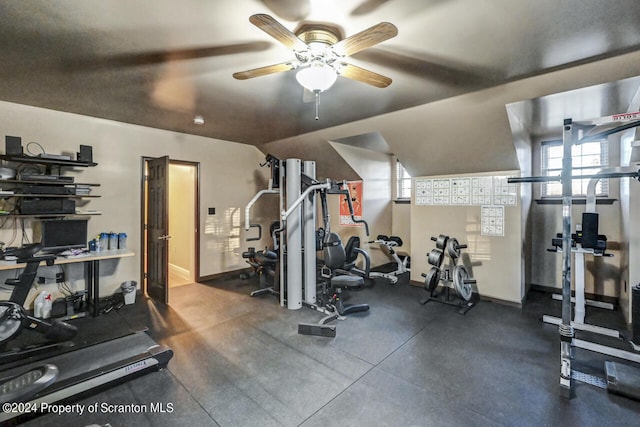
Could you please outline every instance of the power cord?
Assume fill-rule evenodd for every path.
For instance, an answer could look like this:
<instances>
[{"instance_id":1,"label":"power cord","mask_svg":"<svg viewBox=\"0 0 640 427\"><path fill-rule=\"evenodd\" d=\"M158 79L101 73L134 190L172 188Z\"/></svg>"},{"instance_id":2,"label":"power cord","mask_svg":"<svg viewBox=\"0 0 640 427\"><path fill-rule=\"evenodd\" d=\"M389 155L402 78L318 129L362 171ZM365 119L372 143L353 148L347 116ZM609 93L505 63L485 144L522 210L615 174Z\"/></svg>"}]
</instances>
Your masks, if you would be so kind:
<instances>
[{"instance_id":1,"label":"power cord","mask_svg":"<svg viewBox=\"0 0 640 427\"><path fill-rule=\"evenodd\" d=\"M46 151L42 145L36 142L29 142L26 146L26 150L28 154L32 156L36 156L39 154L46 154ZM41 153L34 153L30 150L30 146L32 145L36 145L37 146L41 149Z\"/></svg>"}]
</instances>

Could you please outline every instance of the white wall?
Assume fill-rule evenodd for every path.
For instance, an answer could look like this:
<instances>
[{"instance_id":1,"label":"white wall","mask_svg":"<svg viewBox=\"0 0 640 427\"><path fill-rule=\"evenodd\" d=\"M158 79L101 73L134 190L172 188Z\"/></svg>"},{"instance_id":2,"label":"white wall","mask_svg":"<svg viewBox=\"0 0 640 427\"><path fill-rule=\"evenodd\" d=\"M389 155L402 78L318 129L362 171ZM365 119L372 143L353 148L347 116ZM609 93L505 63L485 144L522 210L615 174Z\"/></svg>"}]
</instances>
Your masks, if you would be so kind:
<instances>
[{"instance_id":1,"label":"white wall","mask_svg":"<svg viewBox=\"0 0 640 427\"><path fill-rule=\"evenodd\" d=\"M457 238L461 244L467 244L468 248L463 250L462 258L471 275L477 280L477 289L480 295L504 301L520 304L524 296L522 280L522 215L520 206L505 206L505 228L504 237L481 235L481 206L434 206L416 205L414 195L411 211L412 248L411 255L411 281L422 283L421 273L427 273L431 267L427 262L427 255L436 245L429 237L443 234ZM490 173L421 177L423 178L452 178L460 176L470 177L477 176L517 176L520 171L502 171ZM415 179L422 178L415 177L413 183L415 189Z\"/></svg>"},{"instance_id":2,"label":"white wall","mask_svg":"<svg viewBox=\"0 0 640 427\"><path fill-rule=\"evenodd\" d=\"M137 257L102 263L101 295L110 295L123 280L140 280L141 156L159 157L167 154L174 160L201 162L200 261L200 277L246 267L240 254L245 246L244 231L241 225L241 213L246 204L266 181L264 170L256 170L265 156L253 146L167 131L5 102L0 102L0 128L5 135L22 136L24 147L28 141L38 141L49 153L76 152L80 144L93 146L93 154L97 167L83 169L72 173L77 176L76 182L93 182L102 184L95 191L101 198L91 200L87 208L101 211L102 215L92 217L89 223L90 236L101 231L117 230L128 233L128 246ZM75 289L83 288L80 271L71 271L72 285ZM6 240L12 230L1 230L0 239ZM206 214L209 207L216 207L216 215ZM55 284L49 287L56 294Z\"/></svg>"},{"instance_id":3,"label":"white wall","mask_svg":"<svg viewBox=\"0 0 640 427\"><path fill-rule=\"evenodd\" d=\"M403 241L403 245L399 252L404 252L411 253L411 204L407 203L394 203L392 205L392 229L391 234L400 237Z\"/></svg>"}]
</instances>

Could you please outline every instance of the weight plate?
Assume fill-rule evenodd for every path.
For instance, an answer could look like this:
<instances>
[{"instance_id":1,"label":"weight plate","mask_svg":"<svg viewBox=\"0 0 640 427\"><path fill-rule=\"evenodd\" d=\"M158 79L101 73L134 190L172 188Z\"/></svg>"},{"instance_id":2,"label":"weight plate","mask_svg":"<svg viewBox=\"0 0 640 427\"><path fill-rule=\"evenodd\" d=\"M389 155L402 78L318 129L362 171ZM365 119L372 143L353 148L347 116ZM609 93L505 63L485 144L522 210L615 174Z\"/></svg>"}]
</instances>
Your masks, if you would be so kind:
<instances>
[{"instance_id":1,"label":"weight plate","mask_svg":"<svg viewBox=\"0 0 640 427\"><path fill-rule=\"evenodd\" d=\"M427 274L425 280L424 284L424 288L429 292L433 292L437 287L439 283L440 279L440 273L441 273L440 269L436 267L432 267Z\"/></svg>"},{"instance_id":2,"label":"weight plate","mask_svg":"<svg viewBox=\"0 0 640 427\"><path fill-rule=\"evenodd\" d=\"M435 243L436 241L436 248L441 250L445 250L446 246L447 246L447 242L449 238L448 236L441 234L436 238Z\"/></svg>"},{"instance_id":3,"label":"weight plate","mask_svg":"<svg viewBox=\"0 0 640 427\"><path fill-rule=\"evenodd\" d=\"M459 258L460 254L460 249L458 240L456 238L452 238L448 240L447 248L447 252L451 258L455 259Z\"/></svg>"},{"instance_id":4,"label":"weight plate","mask_svg":"<svg viewBox=\"0 0 640 427\"><path fill-rule=\"evenodd\" d=\"M463 264L460 264L454 267L453 278L454 288L459 297L466 301L470 300L472 295L473 289L471 283L464 283L469 279L469 275L467 270Z\"/></svg>"},{"instance_id":5,"label":"weight plate","mask_svg":"<svg viewBox=\"0 0 640 427\"><path fill-rule=\"evenodd\" d=\"M444 259L444 254L441 250L437 249L433 249L429 252L428 257L428 263L436 267L440 267Z\"/></svg>"}]
</instances>

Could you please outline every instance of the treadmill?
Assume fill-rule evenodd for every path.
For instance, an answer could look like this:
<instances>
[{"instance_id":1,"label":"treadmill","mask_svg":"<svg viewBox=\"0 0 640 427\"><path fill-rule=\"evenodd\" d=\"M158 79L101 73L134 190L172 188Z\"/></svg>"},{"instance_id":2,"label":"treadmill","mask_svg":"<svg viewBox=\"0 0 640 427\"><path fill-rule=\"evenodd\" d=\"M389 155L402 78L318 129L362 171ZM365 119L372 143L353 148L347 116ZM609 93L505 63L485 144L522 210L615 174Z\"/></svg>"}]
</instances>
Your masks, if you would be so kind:
<instances>
[{"instance_id":1,"label":"treadmill","mask_svg":"<svg viewBox=\"0 0 640 427\"><path fill-rule=\"evenodd\" d=\"M74 350L37 361L33 361L17 367L13 364L0 366L0 403L14 403L11 412L5 412L0 404L0 425L4 425L7 421L12 420L16 423L41 415L33 409L40 409L42 404L66 403L73 401L76 395L78 399L87 397L90 393L100 391L135 378L147 373L164 369L173 356L173 352L169 347L157 344L144 330L114 339Z\"/></svg>"}]
</instances>

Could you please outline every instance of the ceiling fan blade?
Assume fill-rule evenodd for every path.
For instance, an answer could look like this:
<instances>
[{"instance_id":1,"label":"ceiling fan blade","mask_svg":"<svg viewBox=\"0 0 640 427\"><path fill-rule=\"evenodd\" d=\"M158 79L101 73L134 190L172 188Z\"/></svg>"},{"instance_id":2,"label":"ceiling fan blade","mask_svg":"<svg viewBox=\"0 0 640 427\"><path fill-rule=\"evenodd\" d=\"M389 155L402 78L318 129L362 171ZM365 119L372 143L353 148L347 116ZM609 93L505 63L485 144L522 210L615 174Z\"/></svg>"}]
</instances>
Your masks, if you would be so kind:
<instances>
[{"instance_id":1,"label":"ceiling fan blade","mask_svg":"<svg viewBox=\"0 0 640 427\"><path fill-rule=\"evenodd\" d=\"M213 57L250 52L262 51L269 48L270 43L262 41L195 48L190 48L161 51L153 51L114 55L101 58L81 58L68 63L67 65L73 69L91 70L105 68L144 66L148 65L161 64L172 61L179 61Z\"/></svg>"},{"instance_id":2,"label":"ceiling fan blade","mask_svg":"<svg viewBox=\"0 0 640 427\"><path fill-rule=\"evenodd\" d=\"M285 27L272 17L266 14L256 14L249 17L250 22L266 33L268 34L292 50L301 51L307 50L308 46L292 32Z\"/></svg>"},{"instance_id":3,"label":"ceiling fan blade","mask_svg":"<svg viewBox=\"0 0 640 427\"><path fill-rule=\"evenodd\" d=\"M270 9L279 17L288 21L301 21L307 17L311 10L311 0L262 0L265 5Z\"/></svg>"},{"instance_id":4,"label":"ceiling fan blade","mask_svg":"<svg viewBox=\"0 0 640 427\"><path fill-rule=\"evenodd\" d=\"M404 73L447 84L469 87L482 87L495 83L501 76L497 70L486 67L475 66L471 64L454 61L435 55L403 49L396 47L391 51L380 47L367 50L357 54L354 58L396 69Z\"/></svg>"},{"instance_id":5,"label":"ceiling fan blade","mask_svg":"<svg viewBox=\"0 0 640 427\"><path fill-rule=\"evenodd\" d=\"M384 88L388 86L392 83L392 79L357 66L352 64L342 63L340 70L340 75L344 77L359 81L379 88Z\"/></svg>"},{"instance_id":6,"label":"ceiling fan blade","mask_svg":"<svg viewBox=\"0 0 640 427\"><path fill-rule=\"evenodd\" d=\"M281 72L288 71L294 68L294 65L290 62L283 62L285 63L276 64L243 71L234 73L233 76L235 79L242 80L253 78L275 73Z\"/></svg>"},{"instance_id":7,"label":"ceiling fan blade","mask_svg":"<svg viewBox=\"0 0 640 427\"><path fill-rule=\"evenodd\" d=\"M395 37L398 33L397 27L389 22L382 22L336 43L332 46L335 53L341 56L349 56L389 39Z\"/></svg>"}]
</instances>

